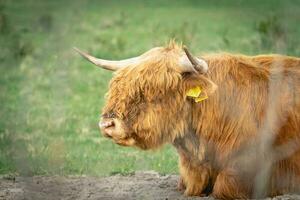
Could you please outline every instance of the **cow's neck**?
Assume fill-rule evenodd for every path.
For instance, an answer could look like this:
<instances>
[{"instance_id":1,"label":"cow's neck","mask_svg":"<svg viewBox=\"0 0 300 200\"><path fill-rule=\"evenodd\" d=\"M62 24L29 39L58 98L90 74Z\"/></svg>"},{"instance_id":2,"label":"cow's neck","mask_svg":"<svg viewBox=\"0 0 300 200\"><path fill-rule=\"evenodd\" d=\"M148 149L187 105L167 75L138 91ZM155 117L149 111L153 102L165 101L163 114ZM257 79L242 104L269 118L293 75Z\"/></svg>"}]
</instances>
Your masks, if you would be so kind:
<instances>
[{"instance_id":1,"label":"cow's neck","mask_svg":"<svg viewBox=\"0 0 300 200\"><path fill-rule=\"evenodd\" d=\"M177 136L173 142L173 144L177 150L180 156L197 163L198 164L206 162L213 159L213 152L211 148L208 145L207 141L203 138L202 138L199 127L195 126L193 122L194 120L200 117L198 112L194 112L199 109L200 103L195 103L191 101L186 105L185 110L186 113L182 116L185 116L186 127L185 128L184 133Z\"/></svg>"},{"instance_id":2,"label":"cow's neck","mask_svg":"<svg viewBox=\"0 0 300 200\"><path fill-rule=\"evenodd\" d=\"M174 140L173 144L177 150L180 156L183 156L185 159L192 160L198 164L202 163L206 161L206 155L205 148L202 146L201 141L199 138L199 137L194 131L190 130L182 136L178 137Z\"/></svg>"}]
</instances>

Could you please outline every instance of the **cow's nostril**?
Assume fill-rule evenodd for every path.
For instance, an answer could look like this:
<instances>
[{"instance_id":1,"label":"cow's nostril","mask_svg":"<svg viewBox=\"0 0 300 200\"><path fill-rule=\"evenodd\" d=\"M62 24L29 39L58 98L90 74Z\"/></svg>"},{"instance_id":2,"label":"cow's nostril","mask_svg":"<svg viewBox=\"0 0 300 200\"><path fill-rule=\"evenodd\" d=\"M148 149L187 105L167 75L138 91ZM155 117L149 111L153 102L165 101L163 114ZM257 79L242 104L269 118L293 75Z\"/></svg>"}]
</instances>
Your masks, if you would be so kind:
<instances>
[{"instance_id":1,"label":"cow's nostril","mask_svg":"<svg viewBox=\"0 0 300 200\"><path fill-rule=\"evenodd\" d=\"M114 126L114 121L112 120L106 120L104 121L100 121L99 123L99 127L102 129Z\"/></svg>"}]
</instances>

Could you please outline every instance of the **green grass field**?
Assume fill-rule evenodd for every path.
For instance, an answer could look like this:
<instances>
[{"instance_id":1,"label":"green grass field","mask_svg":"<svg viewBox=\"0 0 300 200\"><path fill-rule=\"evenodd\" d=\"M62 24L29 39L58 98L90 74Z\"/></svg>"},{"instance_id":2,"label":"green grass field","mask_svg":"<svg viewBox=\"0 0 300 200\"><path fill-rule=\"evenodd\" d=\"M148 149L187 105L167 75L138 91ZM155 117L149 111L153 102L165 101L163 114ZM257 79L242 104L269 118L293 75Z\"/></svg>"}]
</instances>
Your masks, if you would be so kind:
<instances>
[{"instance_id":1,"label":"green grass field","mask_svg":"<svg viewBox=\"0 0 300 200\"><path fill-rule=\"evenodd\" d=\"M292 0L247 0L222 0L202 1L190 0L174 1L168 0L120 1L72 0L67 1L57 0L42 1L26 0L18 1L0 0L0 148L0 174L9 174L33 175L40 174L49 175L56 174L60 175L77 174L98 175L102 176L117 173L128 173L138 170L155 170L162 173L177 173L177 155L172 146L168 145L162 149L154 152L121 147L102 137L98 129L98 122L109 80L113 76L110 72L98 69L84 60L71 49L74 45L99 57L110 59L125 58L138 55L155 46L163 45L173 38L183 42L194 52L202 53L226 51L251 55L265 53L281 53L300 57L300 1Z\"/></svg>"}]
</instances>

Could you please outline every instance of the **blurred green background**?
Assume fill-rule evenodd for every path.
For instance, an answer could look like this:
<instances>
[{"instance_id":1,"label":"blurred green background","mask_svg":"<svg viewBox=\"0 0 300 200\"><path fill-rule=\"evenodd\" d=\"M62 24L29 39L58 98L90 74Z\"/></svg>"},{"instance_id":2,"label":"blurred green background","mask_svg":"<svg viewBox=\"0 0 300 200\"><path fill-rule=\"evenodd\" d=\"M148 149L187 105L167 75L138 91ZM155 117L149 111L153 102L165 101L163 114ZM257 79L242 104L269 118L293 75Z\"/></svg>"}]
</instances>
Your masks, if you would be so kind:
<instances>
[{"instance_id":1,"label":"blurred green background","mask_svg":"<svg viewBox=\"0 0 300 200\"><path fill-rule=\"evenodd\" d=\"M97 68L84 60L71 49L74 45L99 57L110 59L119 59L138 55L155 46L165 45L172 37L187 45L193 52L202 53L226 51L246 54L279 53L300 56L300 1L294 0L210 0L205 1L189 0L184 1L166 0L123 1L75 0L18 0L0 0L0 153L0 174L9 174L34 175L38 174L51 175L85 174L90 175L109 175L117 173L127 174L137 170L155 170L161 173L177 173L177 156L175 150L169 145L158 151L141 151L136 149L120 147L100 135L97 125L111 73Z\"/></svg>"}]
</instances>

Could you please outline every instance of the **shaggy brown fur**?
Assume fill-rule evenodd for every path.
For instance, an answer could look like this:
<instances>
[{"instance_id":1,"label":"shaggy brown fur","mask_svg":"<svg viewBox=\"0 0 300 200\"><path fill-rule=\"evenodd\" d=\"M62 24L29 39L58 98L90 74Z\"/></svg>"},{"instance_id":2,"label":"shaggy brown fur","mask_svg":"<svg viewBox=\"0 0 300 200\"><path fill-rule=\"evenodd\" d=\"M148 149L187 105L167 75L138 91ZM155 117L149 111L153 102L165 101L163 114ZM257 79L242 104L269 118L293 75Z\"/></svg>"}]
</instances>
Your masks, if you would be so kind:
<instances>
[{"instance_id":1,"label":"shaggy brown fur","mask_svg":"<svg viewBox=\"0 0 300 200\"><path fill-rule=\"evenodd\" d=\"M275 195L287 192L297 192L300 188L300 153L299 149L300 127L300 59L277 55L249 56L225 54L207 55L202 58L208 63L209 69L207 74L181 73L178 69L178 58L184 54L181 46L171 43L167 48L156 48L143 55L146 59L138 65L127 66L117 72L111 81L107 97L107 103L103 111L104 119L112 115L116 126L110 127L111 137L117 144L128 146L135 146L145 149L155 149L166 143L171 143L177 148L180 158L179 165L181 177L179 188L185 190L185 195L202 195L211 191L213 196L224 199L258 197L269 195ZM197 103L185 95L187 91L196 86L201 86L208 95L208 99Z\"/></svg>"}]
</instances>

